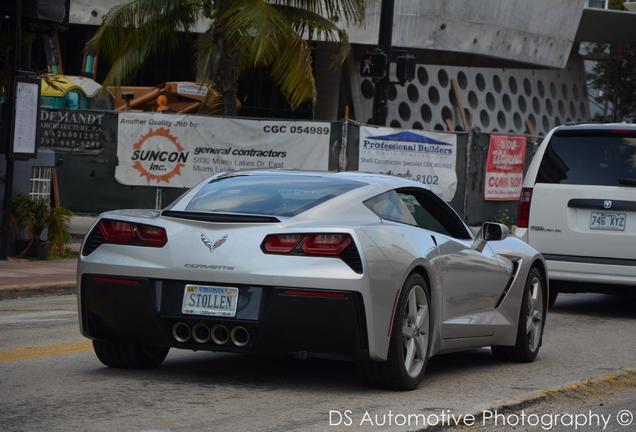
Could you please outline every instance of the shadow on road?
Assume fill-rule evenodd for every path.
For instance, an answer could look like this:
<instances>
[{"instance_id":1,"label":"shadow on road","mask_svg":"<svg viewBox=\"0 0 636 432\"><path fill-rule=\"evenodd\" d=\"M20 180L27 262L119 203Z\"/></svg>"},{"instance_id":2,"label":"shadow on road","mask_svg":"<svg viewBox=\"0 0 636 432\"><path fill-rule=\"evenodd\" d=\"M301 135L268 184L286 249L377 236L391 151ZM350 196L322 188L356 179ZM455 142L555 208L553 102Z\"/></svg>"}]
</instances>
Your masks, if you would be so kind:
<instances>
[{"instance_id":1,"label":"shadow on road","mask_svg":"<svg viewBox=\"0 0 636 432\"><path fill-rule=\"evenodd\" d=\"M327 393L369 394L369 389L365 388L356 363L320 359L296 360L286 357L266 357L202 352L196 353L174 350L161 368L153 371L129 371L104 368L93 369L89 373L111 378L118 377L143 381L150 378L168 383L195 383L205 386L215 386L236 385L248 388L271 389L284 388L303 392L310 391L319 391ZM561 293L552 313L557 314L586 316L603 319L629 319L636 318L636 296L617 296L598 294L573 294ZM426 381L433 382L472 372L488 371L496 371L506 364L495 360L489 349L479 349L434 357L430 360L425 380L421 388L426 388Z\"/></svg>"},{"instance_id":2,"label":"shadow on road","mask_svg":"<svg viewBox=\"0 0 636 432\"><path fill-rule=\"evenodd\" d=\"M560 293L557 302L550 312L566 314L587 315L602 318L614 318L618 319L631 318L636 318L636 296L620 295L590 294L576 294Z\"/></svg>"},{"instance_id":3,"label":"shadow on road","mask_svg":"<svg viewBox=\"0 0 636 432\"><path fill-rule=\"evenodd\" d=\"M369 395L369 389L365 387L356 364L351 362L320 359L296 360L287 357L277 358L228 354L178 352L177 350L159 369L148 371L135 371L100 368L87 371L92 375L111 378L119 377L127 379L162 381L166 383L195 383L201 385L236 385L262 389L270 387L274 389L286 388L290 390L331 392ZM489 348L445 355L432 358L429 364L425 380L443 379L445 375L462 374L470 370L496 368L502 365L491 356ZM386 390L375 390L380 394Z\"/></svg>"}]
</instances>

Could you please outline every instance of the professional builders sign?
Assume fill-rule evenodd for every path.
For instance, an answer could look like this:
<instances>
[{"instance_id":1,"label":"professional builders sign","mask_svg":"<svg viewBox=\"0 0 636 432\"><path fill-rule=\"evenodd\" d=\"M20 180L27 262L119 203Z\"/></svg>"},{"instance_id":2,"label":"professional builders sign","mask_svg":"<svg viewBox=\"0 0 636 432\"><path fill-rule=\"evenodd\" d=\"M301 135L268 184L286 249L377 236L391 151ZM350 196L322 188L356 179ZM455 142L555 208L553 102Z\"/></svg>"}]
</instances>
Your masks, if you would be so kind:
<instances>
[{"instance_id":1,"label":"professional builders sign","mask_svg":"<svg viewBox=\"0 0 636 432\"><path fill-rule=\"evenodd\" d=\"M456 135L441 133L425 132L418 130L404 131L397 129L362 126L360 130L359 171L383 173L406 178L420 182L428 186L446 201L451 201L455 194L457 186L456 163Z\"/></svg>"},{"instance_id":2,"label":"professional builders sign","mask_svg":"<svg viewBox=\"0 0 636 432\"><path fill-rule=\"evenodd\" d=\"M119 117L117 154L118 160L115 175L117 181L126 185L152 186L185 188L193 186L211 175L221 172L248 169L283 169L328 170L330 123L301 121L252 120L148 113L121 113Z\"/></svg>"},{"instance_id":3,"label":"professional builders sign","mask_svg":"<svg viewBox=\"0 0 636 432\"><path fill-rule=\"evenodd\" d=\"M522 187L524 170L527 138L525 136L504 134L491 134L489 144L484 183L484 199L488 201L514 201L519 199Z\"/></svg>"}]
</instances>

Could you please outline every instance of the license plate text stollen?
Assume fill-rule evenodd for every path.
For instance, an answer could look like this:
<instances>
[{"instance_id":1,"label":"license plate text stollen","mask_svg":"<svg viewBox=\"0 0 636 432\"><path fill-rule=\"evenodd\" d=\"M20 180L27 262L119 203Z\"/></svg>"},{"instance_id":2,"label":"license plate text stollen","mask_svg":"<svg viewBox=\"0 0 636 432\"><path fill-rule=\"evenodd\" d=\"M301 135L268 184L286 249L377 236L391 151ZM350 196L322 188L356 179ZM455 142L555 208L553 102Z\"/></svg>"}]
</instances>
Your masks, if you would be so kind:
<instances>
[{"instance_id":1,"label":"license plate text stollen","mask_svg":"<svg viewBox=\"0 0 636 432\"><path fill-rule=\"evenodd\" d=\"M239 288L233 287L205 286L200 285L188 284L185 285L182 306L182 313L189 315L200 315L222 317L234 317L236 313L239 292Z\"/></svg>"}]
</instances>

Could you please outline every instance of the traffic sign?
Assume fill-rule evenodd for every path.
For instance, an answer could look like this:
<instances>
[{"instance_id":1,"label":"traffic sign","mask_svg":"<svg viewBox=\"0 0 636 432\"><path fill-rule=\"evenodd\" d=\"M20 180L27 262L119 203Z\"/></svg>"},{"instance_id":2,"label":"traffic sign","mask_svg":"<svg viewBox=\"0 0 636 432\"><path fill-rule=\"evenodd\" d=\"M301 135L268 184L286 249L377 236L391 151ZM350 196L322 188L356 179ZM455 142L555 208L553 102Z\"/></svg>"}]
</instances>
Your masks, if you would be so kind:
<instances>
[{"instance_id":1,"label":"traffic sign","mask_svg":"<svg viewBox=\"0 0 636 432\"><path fill-rule=\"evenodd\" d=\"M389 59L386 53L385 53L380 50L373 50L365 53L362 58L360 64L360 73L362 77L377 79L382 79L386 77L388 73Z\"/></svg>"},{"instance_id":2,"label":"traffic sign","mask_svg":"<svg viewBox=\"0 0 636 432\"><path fill-rule=\"evenodd\" d=\"M402 85L407 82L413 81L415 77L415 70L416 66L415 57L409 54L404 54L397 57L396 64L396 76L398 80Z\"/></svg>"}]
</instances>

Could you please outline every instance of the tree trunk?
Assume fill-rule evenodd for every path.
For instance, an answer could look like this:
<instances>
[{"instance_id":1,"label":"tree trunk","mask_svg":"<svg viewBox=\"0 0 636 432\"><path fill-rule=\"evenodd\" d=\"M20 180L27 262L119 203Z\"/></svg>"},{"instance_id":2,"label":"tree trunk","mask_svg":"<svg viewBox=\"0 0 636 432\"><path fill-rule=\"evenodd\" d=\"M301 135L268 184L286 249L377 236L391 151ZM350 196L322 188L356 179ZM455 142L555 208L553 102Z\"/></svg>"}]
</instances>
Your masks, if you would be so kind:
<instances>
[{"instance_id":1,"label":"tree trunk","mask_svg":"<svg viewBox=\"0 0 636 432\"><path fill-rule=\"evenodd\" d=\"M236 100L238 84L238 75L236 70L237 64L236 55L228 53L226 49L226 57L222 63L220 84L220 88L223 95L224 105L224 114L230 116L237 114Z\"/></svg>"},{"instance_id":2,"label":"tree trunk","mask_svg":"<svg viewBox=\"0 0 636 432\"><path fill-rule=\"evenodd\" d=\"M18 254L17 258L22 258L27 254L34 242L34 238L32 237L30 237L26 247Z\"/></svg>"},{"instance_id":3,"label":"tree trunk","mask_svg":"<svg viewBox=\"0 0 636 432\"><path fill-rule=\"evenodd\" d=\"M224 103L224 115L237 115L236 99L238 83L237 59L236 54L232 52L226 41L224 33L225 29L224 22L220 20L216 20L213 25L213 37L215 41L216 49L214 63L210 69L211 74L210 78L217 90L222 94ZM231 0L219 0L216 4L216 16L222 16L227 10L231 4Z\"/></svg>"}]
</instances>

